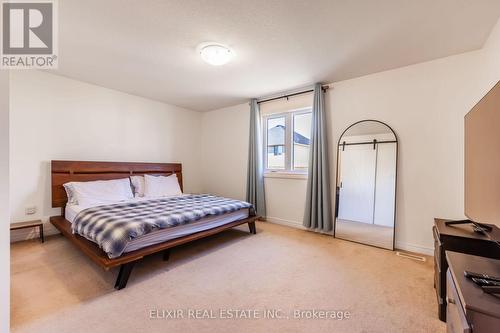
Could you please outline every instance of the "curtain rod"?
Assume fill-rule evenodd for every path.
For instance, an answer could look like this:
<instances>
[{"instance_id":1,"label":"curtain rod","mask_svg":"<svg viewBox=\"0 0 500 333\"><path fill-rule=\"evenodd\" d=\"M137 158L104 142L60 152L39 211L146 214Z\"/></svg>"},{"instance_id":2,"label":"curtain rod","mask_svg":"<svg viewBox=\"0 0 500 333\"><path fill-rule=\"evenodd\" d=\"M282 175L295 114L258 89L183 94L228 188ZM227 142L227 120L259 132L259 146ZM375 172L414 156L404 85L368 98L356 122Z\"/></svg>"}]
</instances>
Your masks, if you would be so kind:
<instances>
[{"instance_id":1,"label":"curtain rod","mask_svg":"<svg viewBox=\"0 0 500 333\"><path fill-rule=\"evenodd\" d=\"M260 100L257 101L258 104L276 100L286 98L287 100L290 96L291 97L312 92L315 90L313 89L309 89L305 90L293 93L283 95L266 99ZM329 85L323 85L322 88L324 92L330 88Z\"/></svg>"}]
</instances>

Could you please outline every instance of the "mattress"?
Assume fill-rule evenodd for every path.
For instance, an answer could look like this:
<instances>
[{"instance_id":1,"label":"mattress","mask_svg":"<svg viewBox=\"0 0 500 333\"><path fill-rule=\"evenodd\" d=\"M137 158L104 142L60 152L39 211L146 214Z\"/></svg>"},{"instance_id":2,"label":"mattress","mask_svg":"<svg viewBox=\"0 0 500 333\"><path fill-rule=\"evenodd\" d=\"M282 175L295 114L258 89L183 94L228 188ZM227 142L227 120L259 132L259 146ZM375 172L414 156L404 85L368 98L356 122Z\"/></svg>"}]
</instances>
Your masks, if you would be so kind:
<instances>
[{"instance_id":1,"label":"mattress","mask_svg":"<svg viewBox=\"0 0 500 333\"><path fill-rule=\"evenodd\" d=\"M156 230L148 234L136 238L132 240L127 244L123 253L134 251L145 247L188 235L218 227L235 221L249 217L249 209L247 208L221 215L205 217L195 222L170 228ZM76 205L67 205L65 209L65 219L72 223L79 212L88 207L83 207ZM144 199L132 199L135 200L146 200Z\"/></svg>"}]
</instances>

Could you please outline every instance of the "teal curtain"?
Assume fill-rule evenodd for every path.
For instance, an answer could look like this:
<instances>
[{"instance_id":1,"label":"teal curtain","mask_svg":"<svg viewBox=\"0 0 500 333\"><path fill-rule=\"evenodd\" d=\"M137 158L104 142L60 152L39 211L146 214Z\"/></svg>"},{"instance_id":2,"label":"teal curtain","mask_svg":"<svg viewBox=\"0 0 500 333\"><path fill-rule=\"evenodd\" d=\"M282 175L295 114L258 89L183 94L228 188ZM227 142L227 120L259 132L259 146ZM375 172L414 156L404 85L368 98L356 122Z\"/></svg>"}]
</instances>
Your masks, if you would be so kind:
<instances>
[{"instance_id":1,"label":"teal curtain","mask_svg":"<svg viewBox=\"0 0 500 333\"><path fill-rule=\"evenodd\" d=\"M324 92L321 84L315 84L314 91L314 98L312 112L311 135L306 201L303 225L308 228L323 231L331 231L333 226L332 215L332 207L330 187L330 175L327 138L325 109L324 104Z\"/></svg>"},{"instance_id":2,"label":"teal curtain","mask_svg":"<svg viewBox=\"0 0 500 333\"><path fill-rule=\"evenodd\" d=\"M250 122L249 145L247 179L246 201L250 203L254 206L257 215L263 218L266 218L266 211L264 189L263 166L263 158L262 135L260 111L259 105L256 99L252 99L250 103Z\"/></svg>"}]
</instances>

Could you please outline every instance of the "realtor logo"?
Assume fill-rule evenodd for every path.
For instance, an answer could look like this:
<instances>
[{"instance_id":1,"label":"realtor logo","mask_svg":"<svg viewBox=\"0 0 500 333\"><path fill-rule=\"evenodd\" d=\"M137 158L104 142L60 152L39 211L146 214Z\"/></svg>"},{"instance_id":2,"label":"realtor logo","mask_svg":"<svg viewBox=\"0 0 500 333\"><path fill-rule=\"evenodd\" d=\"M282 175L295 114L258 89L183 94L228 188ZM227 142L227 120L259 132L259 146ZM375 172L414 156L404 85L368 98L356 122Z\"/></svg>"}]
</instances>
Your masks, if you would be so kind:
<instances>
[{"instance_id":1,"label":"realtor logo","mask_svg":"<svg viewBox=\"0 0 500 333\"><path fill-rule=\"evenodd\" d=\"M4 1L2 4L2 43L1 68L5 69L26 68L35 68L52 69L57 68L57 61L56 48L57 26L56 5L54 0L38 1Z\"/></svg>"}]
</instances>

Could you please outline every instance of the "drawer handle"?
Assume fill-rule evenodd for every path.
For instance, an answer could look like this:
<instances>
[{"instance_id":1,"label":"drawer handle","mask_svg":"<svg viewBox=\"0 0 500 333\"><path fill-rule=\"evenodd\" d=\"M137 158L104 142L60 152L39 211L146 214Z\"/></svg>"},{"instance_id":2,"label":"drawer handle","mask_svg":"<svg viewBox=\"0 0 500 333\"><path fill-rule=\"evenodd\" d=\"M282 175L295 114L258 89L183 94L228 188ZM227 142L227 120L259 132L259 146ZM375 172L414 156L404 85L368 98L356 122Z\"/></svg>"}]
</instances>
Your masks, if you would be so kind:
<instances>
[{"instance_id":1,"label":"drawer handle","mask_svg":"<svg viewBox=\"0 0 500 333\"><path fill-rule=\"evenodd\" d=\"M447 303L450 304L456 304L455 300L451 298L447 298Z\"/></svg>"}]
</instances>

